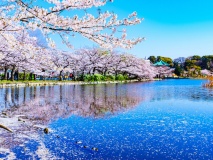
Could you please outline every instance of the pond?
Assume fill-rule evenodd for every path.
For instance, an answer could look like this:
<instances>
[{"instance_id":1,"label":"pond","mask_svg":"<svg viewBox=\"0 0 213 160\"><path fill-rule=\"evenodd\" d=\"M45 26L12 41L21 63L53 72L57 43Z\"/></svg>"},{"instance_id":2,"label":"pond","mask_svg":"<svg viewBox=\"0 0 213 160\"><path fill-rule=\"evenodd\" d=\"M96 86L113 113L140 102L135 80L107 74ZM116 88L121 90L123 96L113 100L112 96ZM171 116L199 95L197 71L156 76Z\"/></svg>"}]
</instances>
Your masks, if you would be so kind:
<instances>
[{"instance_id":1,"label":"pond","mask_svg":"<svg viewBox=\"0 0 213 160\"><path fill-rule=\"evenodd\" d=\"M80 85L49 86L37 87L9 88L4 88L0 89L0 124L4 124L13 130L13 134L0 128L0 158L5 159L126 159L213 159L213 90L201 87L205 80L197 80L183 79L181 80L168 80L138 83L118 84ZM48 134L44 133L46 126L48 129Z\"/></svg>"}]
</instances>

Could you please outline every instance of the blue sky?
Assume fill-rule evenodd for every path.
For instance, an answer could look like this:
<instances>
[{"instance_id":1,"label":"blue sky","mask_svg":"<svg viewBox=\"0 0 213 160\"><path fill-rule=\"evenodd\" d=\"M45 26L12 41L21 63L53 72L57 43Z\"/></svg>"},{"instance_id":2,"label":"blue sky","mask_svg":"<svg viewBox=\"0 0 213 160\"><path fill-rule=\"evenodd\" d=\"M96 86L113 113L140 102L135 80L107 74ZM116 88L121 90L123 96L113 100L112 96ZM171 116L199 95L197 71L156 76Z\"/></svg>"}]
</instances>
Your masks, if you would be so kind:
<instances>
[{"instance_id":1,"label":"blue sky","mask_svg":"<svg viewBox=\"0 0 213 160\"><path fill-rule=\"evenodd\" d=\"M141 37L145 37L147 40L139 44L130 50L122 50L135 55L142 58L147 57L151 55L155 55L168 56L173 58L190 56L195 54L200 55L208 55L213 54L213 0L114 0L114 3L107 3L107 5L101 8L102 12L108 10L117 13L119 18L121 19L128 16L131 12L136 11L138 12L138 17L143 17L144 21L140 24L136 26L132 26L127 28L128 38ZM90 46L91 47L96 44L84 38L76 35L76 38L71 39L71 43L74 45L75 49L86 46ZM61 44L59 39L55 36L54 38L58 44L58 48L65 49L65 47ZM89 12L96 12L96 8L88 11Z\"/></svg>"}]
</instances>

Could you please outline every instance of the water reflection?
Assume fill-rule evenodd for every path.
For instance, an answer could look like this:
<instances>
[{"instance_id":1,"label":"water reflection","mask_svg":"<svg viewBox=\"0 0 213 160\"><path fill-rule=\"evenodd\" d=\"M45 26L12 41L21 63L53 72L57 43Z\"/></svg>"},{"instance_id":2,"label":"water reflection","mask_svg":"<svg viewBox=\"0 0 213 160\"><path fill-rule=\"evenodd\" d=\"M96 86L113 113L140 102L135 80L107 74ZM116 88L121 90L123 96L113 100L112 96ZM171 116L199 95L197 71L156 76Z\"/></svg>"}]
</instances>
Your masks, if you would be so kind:
<instances>
[{"instance_id":1,"label":"water reflection","mask_svg":"<svg viewBox=\"0 0 213 160\"><path fill-rule=\"evenodd\" d=\"M78 86L72 85L74 86L50 86L36 87L14 88L5 88L0 90L0 94L5 96L0 97L1 106L1 110L5 111L11 115L17 115L22 114L26 115L30 117L42 116L37 119L42 119L43 123L47 123L51 120L60 117L67 117L73 114L80 116L97 118L111 115L133 108L140 102L145 98L138 95L141 94L135 94L136 90L128 90L118 85L81 85L83 86L77 85Z\"/></svg>"},{"instance_id":2,"label":"water reflection","mask_svg":"<svg viewBox=\"0 0 213 160\"><path fill-rule=\"evenodd\" d=\"M126 111L138 105L143 99L143 97L140 97L134 94L135 90L130 91L125 89L125 86L116 84L112 85L94 85L53 86L34 87L14 88L5 88L0 90L0 95L1 109L7 116L0 116L0 122L10 126L9 127L16 133L12 134L9 134L1 129L0 134L4 139L0 138L0 145L6 148L12 148L16 146L21 144L30 139L42 143L39 136L38 131L42 132L42 128L52 122L60 118L66 118L72 115L75 115L83 117L97 118L108 117L116 114L122 112Z\"/></svg>"},{"instance_id":3,"label":"water reflection","mask_svg":"<svg viewBox=\"0 0 213 160\"><path fill-rule=\"evenodd\" d=\"M213 90L207 89L201 87L202 80L186 80L176 81L166 81L143 83L121 84L95 85L57 86L30 87L20 88L8 88L0 89L0 99L1 111L6 112L7 116L3 115L0 116L0 123L6 122L15 132L11 134L1 129L0 132L0 158L4 158L8 155L17 159L29 159L33 157L37 159L57 159L62 156L65 159L74 159L78 158L87 159L103 159L104 157L110 159L123 159L151 159L171 159L175 157L179 159L191 158L196 159L211 159L213 156L210 151L212 147L212 119L213 107L211 102L213 101ZM43 128L47 126L50 130L50 134L44 135ZM94 152L93 147L99 148L99 152ZM10 118L10 123L4 120ZM193 154L197 151L197 155Z\"/></svg>"},{"instance_id":4,"label":"water reflection","mask_svg":"<svg viewBox=\"0 0 213 160\"><path fill-rule=\"evenodd\" d=\"M97 109L102 108L108 108L107 111L111 112L122 110L121 108L124 108L134 106L142 100L160 101L163 100L177 99L198 100L213 101L213 89L207 89L202 87L203 80L180 80L178 83L178 80L168 80L166 81L155 82L145 83L123 84L93 85L82 85L60 86L25 87L21 88L4 88L0 89L0 110L2 110L16 106L21 106L27 104L31 101L39 101L44 104L56 104L67 103L64 105L67 105L78 108L88 108L92 109L93 108ZM95 112L94 110L94 117L99 116L99 111ZM82 114L88 116L93 114Z\"/></svg>"}]
</instances>

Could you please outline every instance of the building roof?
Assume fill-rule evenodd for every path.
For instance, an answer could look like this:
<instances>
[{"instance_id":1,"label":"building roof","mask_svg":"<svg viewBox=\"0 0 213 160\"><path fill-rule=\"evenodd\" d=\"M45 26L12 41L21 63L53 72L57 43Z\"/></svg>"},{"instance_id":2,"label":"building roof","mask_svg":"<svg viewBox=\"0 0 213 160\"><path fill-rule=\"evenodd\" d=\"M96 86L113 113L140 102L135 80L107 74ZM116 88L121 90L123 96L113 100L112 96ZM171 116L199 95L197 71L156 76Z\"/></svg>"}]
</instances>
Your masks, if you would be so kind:
<instances>
[{"instance_id":1,"label":"building roof","mask_svg":"<svg viewBox=\"0 0 213 160\"><path fill-rule=\"evenodd\" d=\"M152 65L156 66L169 66L169 64L161 60L160 61L155 63L155 64Z\"/></svg>"}]
</instances>

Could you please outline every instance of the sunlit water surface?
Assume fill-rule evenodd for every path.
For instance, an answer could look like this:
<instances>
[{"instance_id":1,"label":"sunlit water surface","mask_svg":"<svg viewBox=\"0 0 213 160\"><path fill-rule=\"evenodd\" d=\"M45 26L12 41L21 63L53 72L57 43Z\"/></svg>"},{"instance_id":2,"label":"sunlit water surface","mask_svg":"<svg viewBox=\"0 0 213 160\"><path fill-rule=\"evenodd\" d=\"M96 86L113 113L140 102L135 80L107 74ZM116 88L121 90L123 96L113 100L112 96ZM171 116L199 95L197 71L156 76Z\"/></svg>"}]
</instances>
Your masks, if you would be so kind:
<instances>
[{"instance_id":1,"label":"sunlit water surface","mask_svg":"<svg viewBox=\"0 0 213 160\"><path fill-rule=\"evenodd\" d=\"M122 159L213 159L213 90L201 87L205 80L186 80L169 80L141 83L117 84L85 85L74 85L16 88L6 88L0 89L0 110L6 112L11 116L20 115L26 115L26 121L32 121L31 126L25 124L21 129L12 133L1 130L0 134L1 138L6 139L0 141L0 158L8 158L9 155L16 159ZM42 127L34 127L39 125L46 126L50 129L50 134L44 134Z\"/></svg>"}]
</instances>

